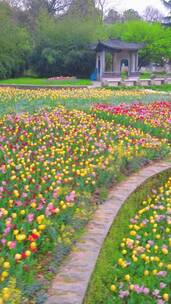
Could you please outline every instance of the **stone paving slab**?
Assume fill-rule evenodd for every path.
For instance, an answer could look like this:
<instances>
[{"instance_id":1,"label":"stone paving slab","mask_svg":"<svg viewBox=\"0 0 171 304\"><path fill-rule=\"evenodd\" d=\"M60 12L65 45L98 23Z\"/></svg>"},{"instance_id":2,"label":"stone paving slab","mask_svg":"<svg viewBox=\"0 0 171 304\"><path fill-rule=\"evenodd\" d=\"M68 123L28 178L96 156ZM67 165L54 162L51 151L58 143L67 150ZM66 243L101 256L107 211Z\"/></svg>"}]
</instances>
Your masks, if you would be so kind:
<instances>
[{"instance_id":1,"label":"stone paving slab","mask_svg":"<svg viewBox=\"0 0 171 304\"><path fill-rule=\"evenodd\" d=\"M100 250L114 220L119 210L130 195L133 192L143 183L149 178L159 173L171 168L171 162L158 162L147 167L134 174L126 180L115 186L110 193L109 198L104 204L99 206L92 219L88 224L86 228L86 232L75 246L73 250L59 269L59 271L52 283L52 285L49 291L49 297L45 304L82 304L88 285L90 279L96 263Z\"/></svg>"}]
</instances>

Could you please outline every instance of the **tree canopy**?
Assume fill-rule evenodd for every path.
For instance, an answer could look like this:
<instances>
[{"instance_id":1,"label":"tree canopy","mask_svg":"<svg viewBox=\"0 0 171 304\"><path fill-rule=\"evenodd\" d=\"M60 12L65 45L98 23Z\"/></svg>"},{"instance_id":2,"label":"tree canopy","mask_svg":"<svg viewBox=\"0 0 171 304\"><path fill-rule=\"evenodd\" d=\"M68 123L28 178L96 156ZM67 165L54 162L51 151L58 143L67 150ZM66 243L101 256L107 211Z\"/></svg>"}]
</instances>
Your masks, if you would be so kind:
<instances>
[{"instance_id":1,"label":"tree canopy","mask_svg":"<svg viewBox=\"0 0 171 304\"><path fill-rule=\"evenodd\" d=\"M0 78L4 78L19 74L23 71L27 63L27 59L30 53L31 49L31 42L30 37L28 32L25 28L20 26L15 23L12 12L11 8L5 3L0 3L0 60Z\"/></svg>"},{"instance_id":2,"label":"tree canopy","mask_svg":"<svg viewBox=\"0 0 171 304\"><path fill-rule=\"evenodd\" d=\"M106 0L0 0L0 78L5 78L20 75L28 68L38 75L46 77L50 76L69 75L80 77L89 77L95 66L95 55L90 49L90 45L100 40L111 38L120 38L127 41L140 42L145 42L145 47L140 53L140 65L146 64L154 62L163 64L167 60L171 60L171 29L163 27L159 22L160 18L160 12L151 8L146 10L146 21L134 10L127 10L122 14L111 8L106 14L105 12L105 4ZM168 6L170 1L166 1Z\"/></svg>"},{"instance_id":3,"label":"tree canopy","mask_svg":"<svg viewBox=\"0 0 171 304\"><path fill-rule=\"evenodd\" d=\"M133 21L128 21L124 23L120 23L113 25L108 28L108 35L114 37L119 37L124 40L132 42L144 42L145 46L140 52L140 64L143 65L149 64L151 62L161 63L162 64L165 60L169 60L171 57L171 29L163 27L160 23L149 23L145 21L141 20L135 20Z\"/></svg>"},{"instance_id":4,"label":"tree canopy","mask_svg":"<svg viewBox=\"0 0 171 304\"><path fill-rule=\"evenodd\" d=\"M133 9L127 9L129 10L125 10L123 14L124 20L127 20L125 21L130 20L134 20L141 19L141 18L138 12Z\"/></svg>"},{"instance_id":5,"label":"tree canopy","mask_svg":"<svg viewBox=\"0 0 171 304\"><path fill-rule=\"evenodd\" d=\"M144 12L144 19L149 22L162 22L162 21L164 17L162 13L156 8L155 8L152 6L147 6Z\"/></svg>"}]
</instances>

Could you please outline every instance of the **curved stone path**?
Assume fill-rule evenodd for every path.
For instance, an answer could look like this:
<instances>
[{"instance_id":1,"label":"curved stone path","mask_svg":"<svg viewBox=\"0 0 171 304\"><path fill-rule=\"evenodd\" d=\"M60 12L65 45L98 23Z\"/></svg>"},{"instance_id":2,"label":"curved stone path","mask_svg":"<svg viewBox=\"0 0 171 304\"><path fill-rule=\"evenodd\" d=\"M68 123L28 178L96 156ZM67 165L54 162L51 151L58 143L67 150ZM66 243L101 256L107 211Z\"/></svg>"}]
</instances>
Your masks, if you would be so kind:
<instances>
[{"instance_id":1,"label":"curved stone path","mask_svg":"<svg viewBox=\"0 0 171 304\"><path fill-rule=\"evenodd\" d=\"M79 304L83 303L84 298L90 278L95 266L100 250L116 215L121 207L130 195L133 192L143 183L149 178L159 173L171 168L171 162L158 162L145 168L134 174L126 180L115 186L111 192L107 201L103 205L99 206L92 219L87 226L84 234L76 245L74 249L66 259L60 268L58 273L52 283L52 285L49 291L49 297L45 304Z\"/></svg>"}]
</instances>

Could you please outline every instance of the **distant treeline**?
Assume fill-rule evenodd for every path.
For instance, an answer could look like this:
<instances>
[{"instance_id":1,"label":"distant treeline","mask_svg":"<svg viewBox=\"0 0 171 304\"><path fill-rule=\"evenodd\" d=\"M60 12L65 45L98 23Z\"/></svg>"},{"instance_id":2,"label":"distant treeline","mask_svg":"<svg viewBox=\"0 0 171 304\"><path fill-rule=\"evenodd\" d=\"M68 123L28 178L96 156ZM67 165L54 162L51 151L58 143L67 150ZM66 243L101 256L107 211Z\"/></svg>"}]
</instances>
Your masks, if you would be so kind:
<instances>
[{"instance_id":1,"label":"distant treeline","mask_svg":"<svg viewBox=\"0 0 171 304\"><path fill-rule=\"evenodd\" d=\"M143 17L139 16L138 12L131 9L124 12L122 15L113 9L109 10L105 15L104 5L106 1L82 0L0 0L0 79L20 76L29 71L33 74L43 77L56 76L60 75L75 76L82 78L89 77L95 66L95 54L90 50L90 45L96 41L110 38L110 37L123 39L127 41L140 42L145 42L146 46L140 53L140 59L139 64L142 65L152 62L163 64L165 62L171 60L171 28L166 28L161 25L162 16L159 11L152 8L147 8Z\"/></svg>"}]
</instances>

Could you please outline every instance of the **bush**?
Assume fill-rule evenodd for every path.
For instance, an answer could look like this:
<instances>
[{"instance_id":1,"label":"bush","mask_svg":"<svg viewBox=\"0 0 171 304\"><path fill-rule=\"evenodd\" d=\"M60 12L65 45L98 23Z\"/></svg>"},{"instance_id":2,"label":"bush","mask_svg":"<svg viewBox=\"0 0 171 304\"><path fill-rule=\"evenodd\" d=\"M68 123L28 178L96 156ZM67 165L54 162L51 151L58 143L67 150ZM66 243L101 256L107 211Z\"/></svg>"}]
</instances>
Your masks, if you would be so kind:
<instances>
[{"instance_id":1,"label":"bush","mask_svg":"<svg viewBox=\"0 0 171 304\"><path fill-rule=\"evenodd\" d=\"M95 67L95 61L94 54L91 53L91 52L84 50L72 50L66 55L65 64L65 69L67 74L76 76L80 78L84 77L86 78L90 76Z\"/></svg>"},{"instance_id":2,"label":"bush","mask_svg":"<svg viewBox=\"0 0 171 304\"><path fill-rule=\"evenodd\" d=\"M62 74L62 72L64 65L64 61L62 52L59 49L59 51L47 47L41 50L35 50L35 51L32 56L31 61L32 65L33 64L35 72L40 76L43 77L57 76Z\"/></svg>"}]
</instances>

